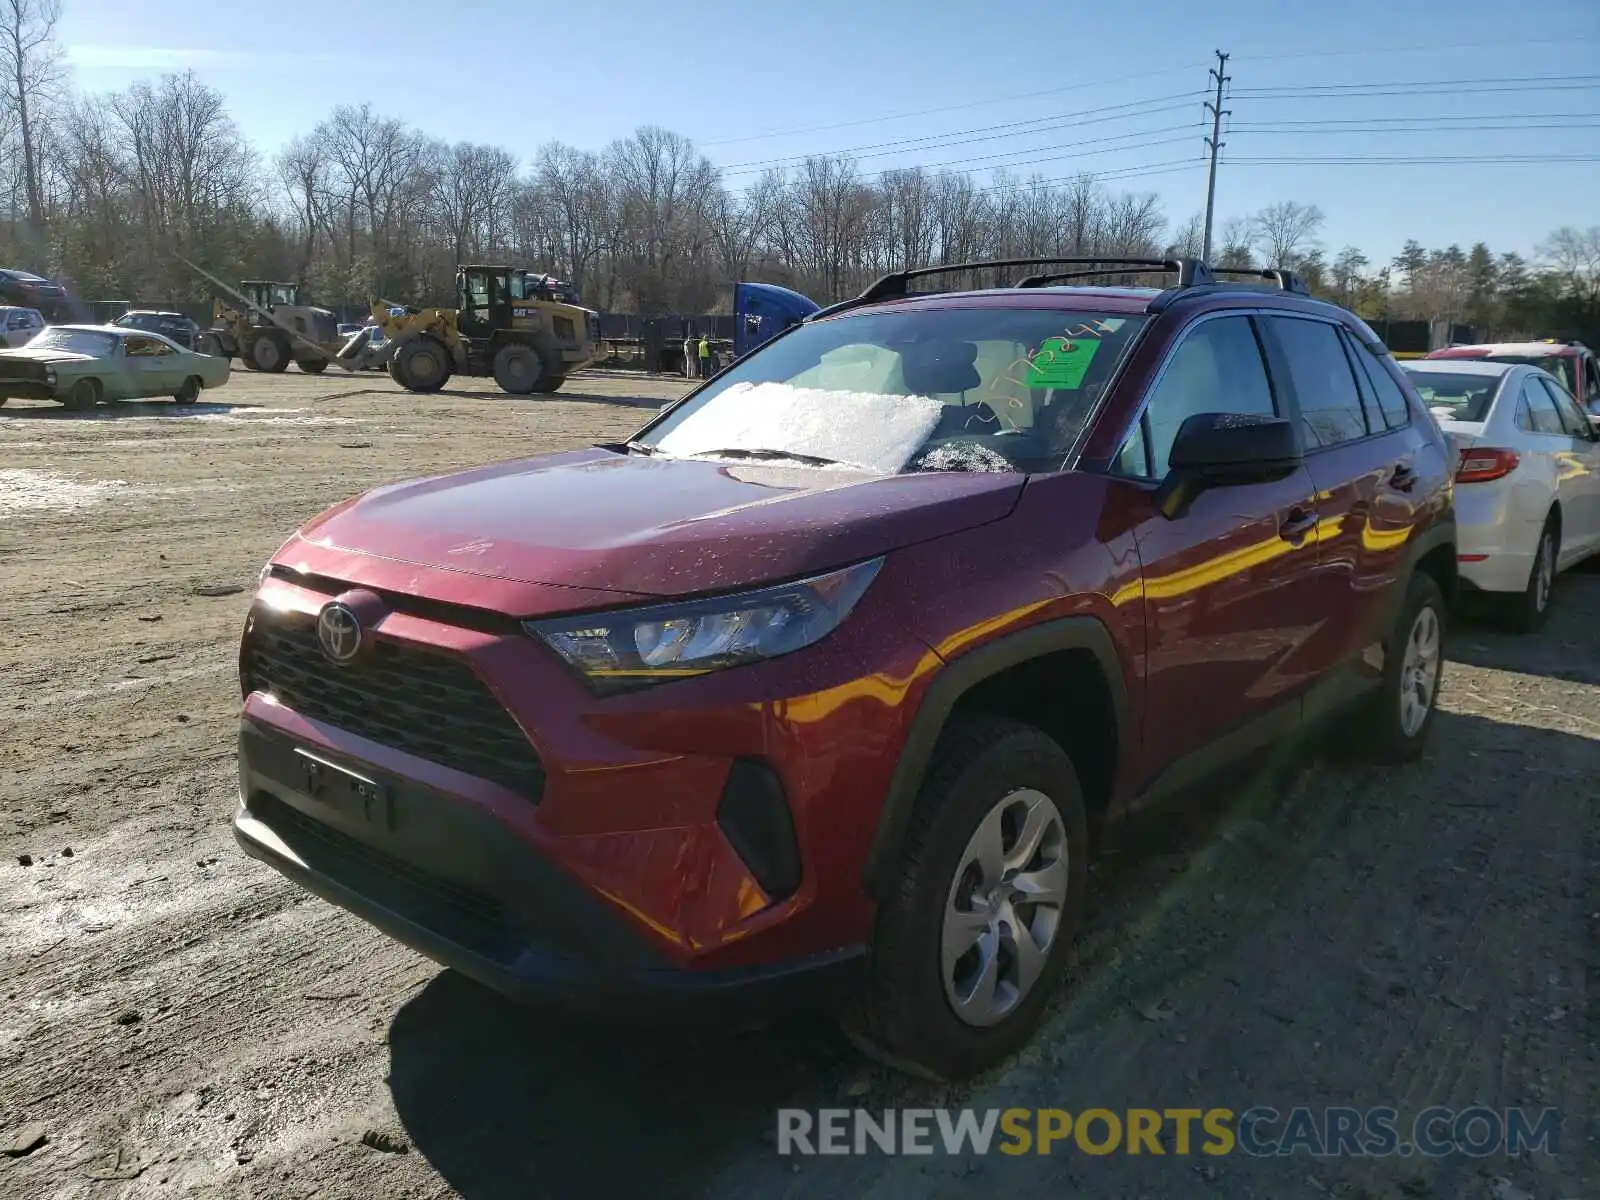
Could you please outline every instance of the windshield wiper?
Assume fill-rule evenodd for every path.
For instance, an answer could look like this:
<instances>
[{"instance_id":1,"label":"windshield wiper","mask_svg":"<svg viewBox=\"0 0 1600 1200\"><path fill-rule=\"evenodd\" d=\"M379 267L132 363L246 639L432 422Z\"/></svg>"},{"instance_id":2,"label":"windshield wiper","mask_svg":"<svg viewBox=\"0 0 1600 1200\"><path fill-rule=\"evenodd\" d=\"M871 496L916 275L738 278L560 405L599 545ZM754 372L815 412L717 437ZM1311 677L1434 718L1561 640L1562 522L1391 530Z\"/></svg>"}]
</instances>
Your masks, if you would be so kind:
<instances>
[{"instance_id":1,"label":"windshield wiper","mask_svg":"<svg viewBox=\"0 0 1600 1200\"><path fill-rule=\"evenodd\" d=\"M782 460L815 466L845 465L864 470L869 469L855 463L849 463L826 457L774 449L756 448L727 448L697 452L686 457L706 457L763 460Z\"/></svg>"},{"instance_id":2,"label":"windshield wiper","mask_svg":"<svg viewBox=\"0 0 1600 1200\"><path fill-rule=\"evenodd\" d=\"M627 453L651 456L659 453L658 449L654 446L637 441L631 440L623 444L623 448Z\"/></svg>"}]
</instances>

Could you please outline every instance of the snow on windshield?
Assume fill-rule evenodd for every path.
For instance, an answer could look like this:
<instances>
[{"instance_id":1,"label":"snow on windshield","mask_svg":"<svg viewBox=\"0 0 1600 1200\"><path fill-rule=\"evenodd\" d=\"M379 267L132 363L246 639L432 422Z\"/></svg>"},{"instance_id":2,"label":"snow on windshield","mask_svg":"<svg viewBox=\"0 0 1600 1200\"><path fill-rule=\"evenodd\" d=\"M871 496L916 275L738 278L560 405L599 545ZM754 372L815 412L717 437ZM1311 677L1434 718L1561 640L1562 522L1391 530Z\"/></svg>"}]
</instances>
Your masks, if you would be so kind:
<instances>
[{"instance_id":1,"label":"snow on windshield","mask_svg":"<svg viewBox=\"0 0 1600 1200\"><path fill-rule=\"evenodd\" d=\"M665 455L686 456L720 450L771 450L830 459L889 475L900 471L940 421L943 405L932 398L797 387L780 382L736 383L716 395L662 437L655 447Z\"/></svg>"}]
</instances>

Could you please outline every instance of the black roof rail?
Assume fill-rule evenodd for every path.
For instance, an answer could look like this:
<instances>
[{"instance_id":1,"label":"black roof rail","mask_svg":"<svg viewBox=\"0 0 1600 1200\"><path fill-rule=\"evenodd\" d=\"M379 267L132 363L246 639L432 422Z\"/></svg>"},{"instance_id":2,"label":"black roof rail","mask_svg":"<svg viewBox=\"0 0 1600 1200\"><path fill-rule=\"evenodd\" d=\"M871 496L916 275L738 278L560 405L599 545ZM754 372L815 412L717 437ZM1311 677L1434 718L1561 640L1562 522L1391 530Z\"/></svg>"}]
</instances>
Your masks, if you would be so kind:
<instances>
[{"instance_id":1,"label":"black roof rail","mask_svg":"<svg viewBox=\"0 0 1600 1200\"><path fill-rule=\"evenodd\" d=\"M1213 267L1212 273L1219 276L1242 276L1247 278L1260 279L1275 284L1279 290L1299 295L1311 296L1310 289L1302 279L1293 271L1275 268L1263 269L1250 268L1246 269Z\"/></svg>"},{"instance_id":2,"label":"black roof rail","mask_svg":"<svg viewBox=\"0 0 1600 1200\"><path fill-rule=\"evenodd\" d=\"M859 306L908 295L907 285L911 280L934 275L1010 267L1056 265L1070 265L1099 268L1087 274L1128 273L1157 270L1178 273L1180 287L1212 282L1205 264L1192 260L1139 258L1111 256L1077 257L1028 257L1011 259L979 260L898 271L881 276L855 297L828 306L805 318L811 321ZM1018 287L1034 287L1052 276L1033 275L1018 283Z\"/></svg>"},{"instance_id":3,"label":"black roof rail","mask_svg":"<svg viewBox=\"0 0 1600 1200\"><path fill-rule=\"evenodd\" d=\"M1041 273L1024 278L1015 285L1020 288L1040 287L1064 280L1112 274L1177 273L1179 277L1176 287L1183 288L1214 283L1210 268L1198 260L1188 259L1176 260L1132 259L1086 259L1080 261L1101 263L1097 268L1078 271Z\"/></svg>"}]
</instances>

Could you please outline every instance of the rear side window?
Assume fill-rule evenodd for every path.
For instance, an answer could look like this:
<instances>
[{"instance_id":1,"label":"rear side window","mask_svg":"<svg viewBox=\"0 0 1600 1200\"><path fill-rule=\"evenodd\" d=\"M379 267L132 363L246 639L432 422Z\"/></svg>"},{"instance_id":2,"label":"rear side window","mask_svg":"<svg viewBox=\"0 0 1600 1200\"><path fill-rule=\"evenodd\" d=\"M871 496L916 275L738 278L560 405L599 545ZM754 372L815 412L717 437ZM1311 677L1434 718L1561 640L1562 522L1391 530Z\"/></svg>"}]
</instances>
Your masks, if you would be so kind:
<instances>
[{"instance_id":1,"label":"rear side window","mask_svg":"<svg viewBox=\"0 0 1600 1200\"><path fill-rule=\"evenodd\" d=\"M1409 408L1403 391L1377 355L1346 334L1347 343L1360 372L1364 375L1376 399L1385 426L1391 430L1401 428L1410 422Z\"/></svg>"},{"instance_id":2,"label":"rear side window","mask_svg":"<svg viewBox=\"0 0 1600 1200\"><path fill-rule=\"evenodd\" d=\"M1557 436L1568 436L1552 396L1540 383L1536 377L1524 380L1523 394L1531 422L1533 432Z\"/></svg>"},{"instance_id":3,"label":"rear side window","mask_svg":"<svg viewBox=\"0 0 1600 1200\"><path fill-rule=\"evenodd\" d=\"M1201 412L1276 416L1273 396L1257 340L1247 316L1206 320L1184 335L1172 352L1148 398L1143 415L1115 460L1117 473L1146 478L1162 478L1167 473L1170 450L1184 420Z\"/></svg>"},{"instance_id":4,"label":"rear side window","mask_svg":"<svg viewBox=\"0 0 1600 1200\"><path fill-rule=\"evenodd\" d=\"M1341 345L1339 330L1327 322L1271 316L1264 320L1282 353L1285 367L1298 402L1308 449L1327 447L1366 437L1370 429L1350 363Z\"/></svg>"},{"instance_id":5,"label":"rear side window","mask_svg":"<svg viewBox=\"0 0 1600 1200\"><path fill-rule=\"evenodd\" d=\"M1537 381L1549 393L1566 432L1572 437L1586 440L1590 437L1588 422L1573 398L1552 380L1542 378Z\"/></svg>"}]
</instances>

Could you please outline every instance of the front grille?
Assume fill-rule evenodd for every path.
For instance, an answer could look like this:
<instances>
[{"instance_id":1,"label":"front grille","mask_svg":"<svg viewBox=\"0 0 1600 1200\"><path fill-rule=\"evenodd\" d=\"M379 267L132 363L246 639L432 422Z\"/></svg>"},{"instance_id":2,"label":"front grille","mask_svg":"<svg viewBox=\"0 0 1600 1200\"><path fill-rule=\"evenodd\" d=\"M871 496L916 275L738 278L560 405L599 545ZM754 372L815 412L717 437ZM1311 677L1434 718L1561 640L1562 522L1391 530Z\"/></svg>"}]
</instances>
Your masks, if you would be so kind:
<instances>
[{"instance_id":1,"label":"front grille","mask_svg":"<svg viewBox=\"0 0 1600 1200\"><path fill-rule=\"evenodd\" d=\"M0 377L9 380L20 380L43 383L47 377L47 365L41 361L13 358L0 360Z\"/></svg>"},{"instance_id":2,"label":"front grille","mask_svg":"<svg viewBox=\"0 0 1600 1200\"><path fill-rule=\"evenodd\" d=\"M466 663L453 655L378 640L349 666L334 666L320 652L312 619L257 616L247 637L243 665L246 689L270 693L289 710L401 751L501 785L536 803L541 799L545 776L539 757L514 720Z\"/></svg>"}]
</instances>

